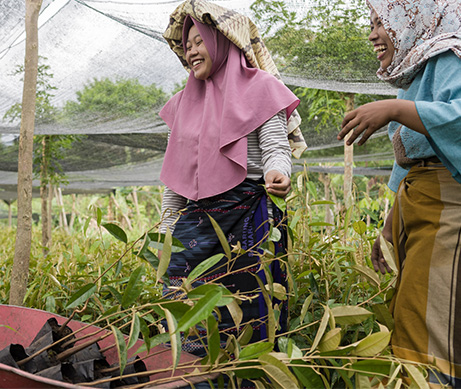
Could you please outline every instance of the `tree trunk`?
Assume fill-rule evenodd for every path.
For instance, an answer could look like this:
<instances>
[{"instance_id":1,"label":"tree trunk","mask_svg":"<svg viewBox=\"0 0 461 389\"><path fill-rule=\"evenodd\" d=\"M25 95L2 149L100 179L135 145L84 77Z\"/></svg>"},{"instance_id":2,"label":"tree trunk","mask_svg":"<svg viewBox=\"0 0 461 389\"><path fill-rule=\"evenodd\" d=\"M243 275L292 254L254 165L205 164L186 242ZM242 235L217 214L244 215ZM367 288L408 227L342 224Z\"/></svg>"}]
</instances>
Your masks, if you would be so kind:
<instances>
[{"instance_id":1,"label":"tree trunk","mask_svg":"<svg viewBox=\"0 0 461 389\"><path fill-rule=\"evenodd\" d=\"M25 67L22 106L18 160L18 213L15 249L11 279L9 301L9 305L22 305L27 289L27 284L29 272L29 265L31 246L32 212L32 178L33 156L33 140L35 120L36 88L38 69L38 17L41 6L43 0L26 0L25 28L26 32Z\"/></svg>"},{"instance_id":2,"label":"tree trunk","mask_svg":"<svg viewBox=\"0 0 461 389\"><path fill-rule=\"evenodd\" d=\"M47 152L49 140L48 136L44 136L42 140L42 161L40 171L40 186L41 208L42 234L42 245L43 255L46 256L49 252L51 237L49 234L50 229L48 225L52 222L49 218L48 206L49 202L49 189L47 171L48 173L48 165Z\"/></svg>"},{"instance_id":3,"label":"tree trunk","mask_svg":"<svg viewBox=\"0 0 461 389\"><path fill-rule=\"evenodd\" d=\"M347 146L346 142L349 138L353 132L351 132L344 138L344 200L346 208L348 208L352 205L353 201L352 195L353 163L353 145ZM346 94L346 114L354 109L354 94Z\"/></svg>"}]
</instances>

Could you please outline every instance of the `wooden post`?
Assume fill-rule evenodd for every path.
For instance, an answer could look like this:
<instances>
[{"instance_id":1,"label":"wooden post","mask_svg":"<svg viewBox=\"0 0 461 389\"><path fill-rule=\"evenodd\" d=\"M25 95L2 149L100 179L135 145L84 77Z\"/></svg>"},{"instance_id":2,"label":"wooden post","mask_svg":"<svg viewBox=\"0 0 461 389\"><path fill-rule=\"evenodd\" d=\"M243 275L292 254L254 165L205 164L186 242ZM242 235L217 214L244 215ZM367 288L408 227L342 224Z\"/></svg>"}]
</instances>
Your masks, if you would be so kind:
<instances>
[{"instance_id":1,"label":"wooden post","mask_svg":"<svg viewBox=\"0 0 461 389\"><path fill-rule=\"evenodd\" d=\"M115 216L113 211L114 207L113 194L112 191L110 194L109 192L108 202L107 213L107 217L109 221L111 221L115 220Z\"/></svg>"},{"instance_id":2,"label":"wooden post","mask_svg":"<svg viewBox=\"0 0 461 389\"><path fill-rule=\"evenodd\" d=\"M11 228L12 228L12 204L13 200L3 200L8 206L8 227Z\"/></svg>"},{"instance_id":3,"label":"wooden post","mask_svg":"<svg viewBox=\"0 0 461 389\"><path fill-rule=\"evenodd\" d=\"M349 208L353 203L352 192L353 170L353 145L348 146L346 143L352 133L351 131L344 139L344 200L346 208ZM354 94L350 93L351 94L346 94L346 114L354 109Z\"/></svg>"},{"instance_id":4,"label":"wooden post","mask_svg":"<svg viewBox=\"0 0 461 389\"><path fill-rule=\"evenodd\" d=\"M64 229L68 234L69 232L67 218L63 201L62 191L60 187L55 187L55 196L59 210L59 219L60 227Z\"/></svg>"},{"instance_id":5,"label":"wooden post","mask_svg":"<svg viewBox=\"0 0 461 389\"><path fill-rule=\"evenodd\" d=\"M29 272L29 264L31 248L32 210L32 189L33 143L34 127L35 123L36 89L38 70L38 18L42 0L26 0L25 28L26 32L25 65L19 145L18 162L18 213L15 249L11 277L9 301L9 305L22 305L27 289L27 284Z\"/></svg>"},{"instance_id":6,"label":"wooden post","mask_svg":"<svg viewBox=\"0 0 461 389\"><path fill-rule=\"evenodd\" d=\"M75 219L76 213L76 208L77 198L76 194L72 194L72 208L71 215L69 223L69 231L72 231Z\"/></svg>"}]
</instances>

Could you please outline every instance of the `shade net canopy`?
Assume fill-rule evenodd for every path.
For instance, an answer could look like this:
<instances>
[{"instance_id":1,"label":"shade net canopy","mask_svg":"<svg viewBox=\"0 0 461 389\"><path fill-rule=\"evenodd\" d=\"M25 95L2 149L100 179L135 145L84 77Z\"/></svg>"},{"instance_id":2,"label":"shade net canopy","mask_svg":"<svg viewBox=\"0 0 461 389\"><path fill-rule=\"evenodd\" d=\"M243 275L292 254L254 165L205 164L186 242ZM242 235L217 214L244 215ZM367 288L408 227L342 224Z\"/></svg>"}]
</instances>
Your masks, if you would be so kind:
<instances>
[{"instance_id":1,"label":"shade net canopy","mask_svg":"<svg viewBox=\"0 0 461 389\"><path fill-rule=\"evenodd\" d=\"M42 116L36 118L35 135L75 136L76 140L64 153L60 163L69 183L63 190L69 192L107 190L123 186L160 184L159 177L168 129L158 115L158 111L175 90L179 89L188 75L162 36L172 11L183 1L163 0L92 0L43 0L39 20L39 64L46 67L42 77L48 88L43 88L49 101ZM0 8L0 198L12 199L17 178L17 160L20 119L17 109L22 97L22 74L20 68L24 64L25 48L25 2L13 0L1 0ZM312 48L303 52L301 41L311 39L307 33L301 32L299 38L301 46L297 55L274 55L285 83L292 88L303 87L350 93L395 96L397 91L378 81L375 75L377 63L369 66L370 61L361 54L349 56L343 63L325 50L330 59L325 61L322 52ZM342 142L336 140L337 128L326 133L314 128L303 129L310 150L336 148L341 153ZM318 23L310 1L285 0L286 8L302 26L303 22L314 27ZM255 18L251 0L209 1L247 15L257 24L261 32L269 32L270 21ZM365 149L363 160L393 159L388 150L378 156ZM113 89L114 102L109 103L97 93L102 86ZM369 45L365 39L355 44L363 46ZM382 140L384 130L375 137ZM310 160L308 156L297 164ZM121 111L119 103L126 107ZM356 63L349 63L355 57Z\"/></svg>"}]
</instances>

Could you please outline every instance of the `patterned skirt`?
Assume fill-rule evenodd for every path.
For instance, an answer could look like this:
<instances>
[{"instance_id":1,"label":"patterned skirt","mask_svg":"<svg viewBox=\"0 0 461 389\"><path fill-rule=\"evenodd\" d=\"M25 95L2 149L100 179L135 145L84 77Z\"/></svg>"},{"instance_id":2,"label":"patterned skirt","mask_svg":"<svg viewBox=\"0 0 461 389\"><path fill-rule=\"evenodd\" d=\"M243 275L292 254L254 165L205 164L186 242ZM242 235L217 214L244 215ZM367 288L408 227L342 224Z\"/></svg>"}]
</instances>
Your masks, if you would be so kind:
<instances>
[{"instance_id":1,"label":"patterned skirt","mask_svg":"<svg viewBox=\"0 0 461 389\"><path fill-rule=\"evenodd\" d=\"M461 388L461 192L461 184L455 181L447 169L442 164L422 167L414 165L399 187L394 208L393 229L396 256L400 270L396 294L393 301L393 311L395 322L392 344L394 354L401 358L423 363L436 364L443 374L430 374L429 381L431 387L437 387L439 382Z\"/></svg>"},{"instance_id":2,"label":"patterned skirt","mask_svg":"<svg viewBox=\"0 0 461 389\"><path fill-rule=\"evenodd\" d=\"M266 281L265 274L260 265L259 246L264 240L270 227L268 214L267 197L262 180L258 181L247 179L238 186L220 195L197 201L189 201L187 207L176 224L173 236L182 242L187 250L172 254L168 271L171 286L180 286L182 282L194 268L204 260L214 255L224 252L222 246L209 218L210 215L221 228L231 247L239 242L242 248L249 251L231 262L225 257L198 280L193 286L213 282L224 285L231 292L256 296L250 301L243 301L240 306L243 312L242 326L237 329L226 307L220 308L221 318L219 325L222 341L226 342L227 334L237 334L246 323L251 323L253 330L252 342L266 338L266 324L267 308L262 294L258 293L259 285L254 275L258 275L265 285ZM281 231L281 238L275 245L276 252L285 252L287 241L286 229L283 213L272 204L273 225ZM285 285L286 281L286 274L282 269L278 260L274 260L268 265L273 281ZM199 342L187 342L184 350L199 355L204 351ZM286 331L287 309L283 306L279 322L282 331Z\"/></svg>"}]
</instances>

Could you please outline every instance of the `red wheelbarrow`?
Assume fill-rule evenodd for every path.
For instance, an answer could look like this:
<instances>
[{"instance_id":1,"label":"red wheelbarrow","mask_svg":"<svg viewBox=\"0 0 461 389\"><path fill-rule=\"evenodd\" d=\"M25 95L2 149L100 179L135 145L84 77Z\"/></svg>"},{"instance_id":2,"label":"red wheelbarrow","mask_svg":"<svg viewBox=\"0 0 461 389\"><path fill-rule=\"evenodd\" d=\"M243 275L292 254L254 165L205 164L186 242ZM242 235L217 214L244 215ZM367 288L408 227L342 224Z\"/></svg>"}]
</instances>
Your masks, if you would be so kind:
<instances>
[{"instance_id":1,"label":"red wheelbarrow","mask_svg":"<svg viewBox=\"0 0 461 389\"><path fill-rule=\"evenodd\" d=\"M28 346L44 323L51 318L55 318L60 326L66 322L67 318L41 310L0 304L0 350L11 344L20 344L24 346ZM146 388L179 388L187 386L189 382L193 383L204 382L208 378L216 378L212 375L198 376L187 378L188 383L182 379L169 380L168 382L162 379L171 377L172 355L170 349L162 344L150 350L149 356L143 360L148 370L157 372L149 377L153 385L147 384ZM38 376L16 368L0 363L0 388L61 388L80 389L89 388ZM178 369L174 372L174 377L186 374L201 366L198 357L182 351ZM106 350L104 355L108 363L112 364L118 361L117 349L113 347ZM102 348L115 344L113 336L109 336L97 343ZM67 325L74 331L86 326L86 324L72 319ZM100 327L91 326L79 332L78 337L95 332ZM135 351L144 343L140 339L131 350ZM140 353L139 357L144 357L147 353Z\"/></svg>"}]
</instances>

